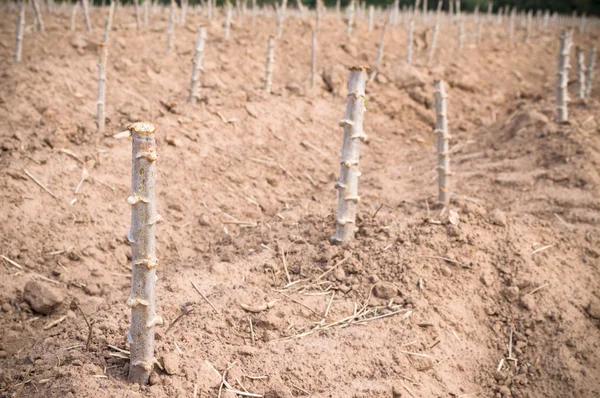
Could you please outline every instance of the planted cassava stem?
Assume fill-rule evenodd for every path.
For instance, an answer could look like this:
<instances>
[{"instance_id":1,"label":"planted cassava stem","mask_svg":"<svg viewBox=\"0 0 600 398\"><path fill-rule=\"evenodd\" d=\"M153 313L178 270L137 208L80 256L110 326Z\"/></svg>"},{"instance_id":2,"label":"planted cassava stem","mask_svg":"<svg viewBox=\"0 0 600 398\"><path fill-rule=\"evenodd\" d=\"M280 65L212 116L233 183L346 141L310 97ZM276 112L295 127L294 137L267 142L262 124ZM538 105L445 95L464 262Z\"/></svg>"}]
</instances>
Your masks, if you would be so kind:
<instances>
[{"instance_id":1,"label":"planted cassava stem","mask_svg":"<svg viewBox=\"0 0 600 398\"><path fill-rule=\"evenodd\" d=\"M577 80L578 84L577 89L577 96L581 99L585 98L586 76L585 55L583 49L577 46L575 50L577 66Z\"/></svg>"},{"instance_id":2,"label":"planted cassava stem","mask_svg":"<svg viewBox=\"0 0 600 398\"><path fill-rule=\"evenodd\" d=\"M74 32L75 30L76 17L77 11L79 7L79 3L75 3L72 8L70 23L70 32Z\"/></svg>"},{"instance_id":3,"label":"planted cassava stem","mask_svg":"<svg viewBox=\"0 0 600 398\"><path fill-rule=\"evenodd\" d=\"M41 11L38 0L32 0L34 13L35 18L38 25L39 29L40 32L44 32L45 29L42 16Z\"/></svg>"},{"instance_id":4,"label":"planted cassava stem","mask_svg":"<svg viewBox=\"0 0 600 398\"><path fill-rule=\"evenodd\" d=\"M134 0L135 15L136 19L136 28L138 32L141 31L141 16L139 4L139 0Z\"/></svg>"},{"instance_id":5,"label":"planted cassava stem","mask_svg":"<svg viewBox=\"0 0 600 398\"><path fill-rule=\"evenodd\" d=\"M271 94L272 82L272 75L274 67L275 57L274 53L275 47L275 37L270 36L268 40L265 71L265 78L264 89L267 94Z\"/></svg>"},{"instance_id":6,"label":"planted cassava stem","mask_svg":"<svg viewBox=\"0 0 600 398\"><path fill-rule=\"evenodd\" d=\"M354 20L355 7L354 5L355 1L351 0L349 5L348 6L348 13L347 34L349 37L352 33L352 32Z\"/></svg>"},{"instance_id":7,"label":"planted cassava stem","mask_svg":"<svg viewBox=\"0 0 600 398\"><path fill-rule=\"evenodd\" d=\"M596 54L596 49L595 45L592 45L589 53L588 60L588 64L586 73L586 77L585 98L590 97L592 88L592 84L593 80L595 64Z\"/></svg>"},{"instance_id":8,"label":"planted cassava stem","mask_svg":"<svg viewBox=\"0 0 600 398\"><path fill-rule=\"evenodd\" d=\"M383 25L378 46L376 58L376 71L379 71L381 67L381 63L383 59L384 49L384 40L386 31L388 24L388 22L384 22L386 23Z\"/></svg>"},{"instance_id":9,"label":"planted cassava stem","mask_svg":"<svg viewBox=\"0 0 600 398\"><path fill-rule=\"evenodd\" d=\"M410 64L411 63L412 53L413 40L414 30L414 21L412 18L409 23L408 39L407 48L406 60L406 64Z\"/></svg>"},{"instance_id":10,"label":"planted cassava stem","mask_svg":"<svg viewBox=\"0 0 600 398\"><path fill-rule=\"evenodd\" d=\"M128 126L132 136L132 181L131 194L127 200L131 207L131 229L127 236L132 249L132 274L131 293L126 303L131 309L131 322L128 337L130 345L130 361L128 381L143 385L147 384L156 360L154 356L154 342L155 326L163 323L162 318L156 314L155 284L157 279L156 270L158 263L156 256L156 224L162 220L156 209L156 162L157 158L155 133L156 129L151 123L141 122Z\"/></svg>"},{"instance_id":11,"label":"planted cassava stem","mask_svg":"<svg viewBox=\"0 0 600 398\"><path fill-rule=\"evenodd\" d=\"M92 32L92 27L91 20L89 14L89 4L88 0L81 0L82 4L82 5L87 32L90 33Z\"/></svg>"},{"instance_id":12,"label":"planted cassava stem","mask_svg":"<svg viewBox=\"0 0 600 398\"><path fill-rule=\"evenodd\" d=\"M15 63L20 63L22 58L22 46L24 30L25 20L25 6L24 2L20 2L18 7L19 7L17 22L16 40L15 53Z\"/></svg>"},{"instance_id":13,"label":"planted cassava stem","mask_svg":"<svg viewBox=\"0 0 600 398\"><path fill-rule=\"evenodd\" d=\"M366 136L363 130L363 122L365 109L365 87L367 79L368 67L350 67L350 76L348 82L348 95L346 109L344 117L339 123L344 129L341 157L340 176L334 187L338 190L338 202L335 235L330 238L331 243L335 245L347 245L354 236L355 232L356 206L360 199L358 195L358 181L360 174L359 168L360 148L360 142L366 140Z\"/></svg>"},{"instance_id":14,"label":"planted cassava stem","mask_svg":"<svg viewBox=\"0 0 600 398\"><path fill-rule=\"evenodd\" d=\"M436 115L436 121L434 133L437 135L437 160L439 200L447 209L450 199L449 184L450 169L449 164L449 144L450 136L448 131L447 108L447 96L443 81L437 80L434 83L434 103Z\"/></svg>"},{"instance_id":15,"label":"planted cassava stem","mask_svg":"<svg viewBox=\"0 0 600 398\"><path fill-rule=\"evenodd\" d=\"M231 4L227 1L226 10L226 17L224 23L224 40L229 40L230 34L230 29L232 14L232 8Z\"/></svg>"},{"instance_id":16,"label":"planted cassava stem","mask_svg":"<svg viewBox=\"0 0 600 398\"><path fill-rule=\"evenodd\" d=\"M370 5L368 9L368 32L372 32L374 23L374 6L372 5Z\"/></svg>"},{"instance_id":17,"label":"planted cassava stem","mask_svg":"<svg viewBox=\"0 0 600 398\"><path fill-rule=\"evenodd\" d=\"M191 78L190 94L189 101L195 104L199 96L200 76L202 68L203 59L204 55L204 50L207 33L206 28L200 27L198 30L193 60L193 64Z\"/></svg>"},{"instance_id":18,"label":"planted cassava stem","mask_svg":"<svg viewBox=\"0 0 600 398\"><path fill-rule=\"evenodd\" d=\"M428 62L431 63L435 52L437 40L439 33L439 21L436 21L435 25L434 26L430 45L428 57Z\"/></svg>"},{"instance_id":19,"label":"planted cassava stem","mask_svg":"<svg viewBox=\"0 0 600 398\"><path fill-rule=\"evenodd\" d=\"M317 37L315 32L313 30L311 40L311 88L314 88L316 84L316 61L317 41Z\"/></svg>"},{"instance_id":20,"label":"planted cassava stem","mask_svg":"<svg viewBox=\"0 0 600 398\"><path fill-rule=\"evenodd\" d=\"M176 6L174 1L172 0L170 4L169 16L167 34L167 51L168 53L172 51L173 49L173 37L174 33L175 15L175 8ZM210 3L211 0L209 0Z\"/></svg>"},{"instance_id":21,"label":"planted cassava stem","mask_svg":"<svg viewBox=\"0 0 600 398\"><path fill-rule=\"evenodd\" d=\"M97 104L97 125L99 133L103 133L105 128L105 121L106 75L108 52L109 37L112 26L112 21L115 5L112 1L109 11L109 14L106 19L103 40L100 46L100 51L98 65L98 81Z\"/></svg>"},{"instance_id":22,"label":"planted cassava stem","mask_svg":"<svg viewBox=\"0 0 600 398\"><path fill-rule=\"evenodd\" d=\"M558 63L558 67L556 89L556 97L557 119L558 123L564 123L568 121L568 113L567 104L569 100L567 88L568 82L568 74L570 66L569 61L570 49L572 44L571 39L571 31L562 30L560 33L560 43Z\"/></svg>"}]
</instances>

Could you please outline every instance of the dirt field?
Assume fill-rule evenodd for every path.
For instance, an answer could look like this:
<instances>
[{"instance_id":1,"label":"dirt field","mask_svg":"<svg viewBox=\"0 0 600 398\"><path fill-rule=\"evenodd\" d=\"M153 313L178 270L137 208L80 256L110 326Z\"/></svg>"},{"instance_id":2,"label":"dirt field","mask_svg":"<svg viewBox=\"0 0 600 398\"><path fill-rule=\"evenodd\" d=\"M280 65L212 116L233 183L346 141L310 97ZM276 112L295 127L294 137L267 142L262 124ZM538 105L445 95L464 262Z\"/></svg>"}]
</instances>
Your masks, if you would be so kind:
<instances>
[{"instance_id":1,"label":"dirt field","mask_svg":"<svg viewBox=\"0 0 600 398\"><path fill-rule=\"evenodd\" d=\"M405 66L407 26L388 27L382 71L367 85L366 144L362 146L358 235L347 249L331 246L328 240L334 231L337 194L333 186L338 174L348 66L374 64L382 20L371 33L360 16L350 40L333 12L321 21L317 64L333 81L331 89L319 77L317 89L310 90L310 40L313 21L290 16L277 43L272 96L262 93L267 36L275 33L275 17L235 18L230 41L223 41L222 13L210 23L201 14L188 13L186 27L176 26L174 53L166 54L167 12L150 15L150 26L138 34L132 10L121 9L115 16L109 51L106 134L98 135L95 123L98 46L107 9L92 12L94 34L86 35L81 13L74 33L69 32L70 10L45 15L46 33L32 31L33 15L28 11L22 64L13 64L16 12L0 11L0 255L0 397L218 397L224 370L230 387L273 397L600 397L600 162L600 86L585 103L575 98L576 81L570 83L570 124L554 123L554 93L559 31L534 29L530 42L523 43L524 30L518 23L513 46L508 45L506 25L484 24L482 45L475 46L475 25L468 23L464 50L457 50L458 25L442 24L435 63L426 63L433 22L417 21L412 66ZM131 142L111 137L139 119L151 121L158 127L159 210L166 221L158 227L158 312L166 321L156 334L156 356L165 370L156 369L148 387L127 384L128 355L108 346L127 350L131 253L125 237L130 225ZM452 208L459 216L458 226L438 220L432 99L434 77L446 80L451 134ZM208 27L200 103L187 103L195 31L200 23ZM62 303L46 316L33 311L23 295L28 281L33 294ZM338 323L363 308L386 318ZM597 31L573 39L586 49L600 38ZM258 313L246 312L240 305L263 306L274 301L273 307ZM57 198L42 190L24 170L44 184ZM90 175L75 195L84 167ZM282 252L293 283L288 284ZM570 79L575 79L573 46ZM235 396L223 388L220 397Z\"/></svg>"}]
</instances>

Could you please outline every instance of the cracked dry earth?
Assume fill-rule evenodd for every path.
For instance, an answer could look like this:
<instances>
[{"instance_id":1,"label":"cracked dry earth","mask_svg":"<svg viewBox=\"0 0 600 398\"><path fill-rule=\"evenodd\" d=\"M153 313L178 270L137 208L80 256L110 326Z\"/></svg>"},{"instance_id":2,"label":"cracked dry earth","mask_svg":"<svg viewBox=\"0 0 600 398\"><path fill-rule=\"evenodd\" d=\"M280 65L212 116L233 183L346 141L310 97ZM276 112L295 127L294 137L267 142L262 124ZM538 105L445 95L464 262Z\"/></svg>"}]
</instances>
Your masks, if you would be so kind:
<instances>
[{"instance_id":1,"label":"cracked dry earth","mask_svg":"<svg viewBox=\"0 0 600 398\"><path fill-rule=\"evenodd\" d=\"M133 10L121 9L115 16L108 61L106 136L98 135L95 126L97 47L106 10L93 10L94 33L86 36L80 18L74 34L69 32L70 11L45 14L46 34L26 30L22 64L12 64L16 14L3 10L0 17L0 255L0 397L217 397L225 368L227 383L233 388L272 397L588 397L600 396L599 197L600 180L599 89L586 103L572 100L568 125L554 123L554 84L558 45L558 30L534 30L530 42L506 46L506 27L485 24L480 48L474 44L475 25L468 23L465 49L456 51L457 25L443 24L434 63L425 65L431 28L417 20L412 66L404 66L407 26L388 27L382 71L367 85L366 144L362 146L357 238L346 248L332 247L327 240L334 232L336 195L333 185L338 172L342 130L337 124L344 112L348 66L374 63L382 20L371 33L360 17L350 40L333 13L322 19L317 62L327 79L309 90L311 23L291 15L277 44L272 96L265 97L261 91L267 37L275 31L275 17L235 20L229 41L222 40L222 13L212 23L190 12L186 27L176 26L175 52L165 55L167 12L150 14L150 27L136 33ZM148 387L127 384L127 360L127 345L130 250L125 238L130 222L131 142L111 137L139 119L154 122L158 132L158 207L166 222L158 227L158 311L166 323L156 333L156 356L164 369L156 369ZM431 83L435 77L447 81L453 192L451 207L460 217L456 226L438 218ZM199 104L186 103L196 26L203 23L209 28ZM599 34L575 35L575 43L587 49ZM57 198L43 191L23 170L42 182ZM90 173L75 195L84 168ZM574 99L576 82L568 87ZM221 397L236 395L223 389Z\"/></svg>"}]
</instances>

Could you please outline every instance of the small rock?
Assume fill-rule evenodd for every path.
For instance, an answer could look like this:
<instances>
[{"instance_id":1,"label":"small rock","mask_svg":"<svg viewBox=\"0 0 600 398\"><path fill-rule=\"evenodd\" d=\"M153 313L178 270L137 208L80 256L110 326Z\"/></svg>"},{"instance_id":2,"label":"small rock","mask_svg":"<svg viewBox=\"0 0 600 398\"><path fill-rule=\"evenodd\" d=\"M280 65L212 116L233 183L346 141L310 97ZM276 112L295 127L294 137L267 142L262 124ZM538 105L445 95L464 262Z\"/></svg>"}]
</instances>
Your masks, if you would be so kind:
<instances>
[{"instance_id":1,"label":"small rock","mask_svg":"<svg viewBox=\"0 0 600 398\"><path fill-rule=\"evenodd\" d=\"M448 225L446 229L447 231L448 236L453 237L459 237L460 235L460 229L455 225Z\"/></svg>"},{"instance_id":2,"label":"small rock","mask_svg":"<svg viewBox=\"0 0 600 398\"><path fill-rule=\"evenodd\" d=\"M266 342L272 341L277 339L279 338L278 334L271 330L266 330L263 335L263 341Z\"/></svg>"},{"instance_id":3,"label":"small rock","mask_svg":"<svg viewBox=\"0 0 600 398\"><path fill-rule=\"evenodd\" d=\"M210 226L210 222L209 218L206 214L202 214L199 218L199 220L198 221L201 226Z\"/></svg>"},{"instance_id":4,"label":"small rock","mask_svg":"<svg viewBox=\"0 0 600 398\"><path fill-rule=\"evenodd\" d=\"M392 390L392 397L395 398L402 398L403 396L403 391L404 391L402 387L398 385L393 385Z\"/></svg>"},{"instance_id":5,"label":"small rock","mask_svg":"<svg viewBox=\"0 0 600 398\"><path fill-rule=\"evenodd\" d=\"M182 141L172 136L167 136L166 135L165 140L169 146L170 145L176 147L181 147L182 145Z\"/></svg>"},{"instance_id":6,"label":"small rock","mask_svg":"<svg viewBox=\"0 0 600 398\"><path fill-rule=\"evenodd\" d=\"M492 273L490 272L484 272L480 277L481 282L486 286L488 286L488 287L492 285L494 281L494 277Z\"/></svg>"},{"instance_id":7,"label":"small rock","mask_svg":"<svg viewBox=\"0 0 600 398\"><path fill-rule=\"evenodd\" d=\"M12 312L12 308L10 304L8 303L3 303L2 306L2 310L7 313Z\"/></svg>"},{"instance_id":8,"label":"small rock","mask_svg":"<svg viewBox=\"0 0 600 398\"><path fill-rule=\"evenodd\" d=\"M338 290L345 294L351 291L353 287L345 285L341 284L343 285L338 286Z\"/></svg>"},{"instance_id":9,"label":"small rock","mask_svg":"<svg viewBox=\"0 0 600 398\"><path fill-rule=\"evenodd\" d=\"M270 386L268 390L264 393L264 398L292 398L293 396L291 392L285 385L277 383Z\"/></svg>"},{"instance_id":10,"label":"small rock","mask_svg":"<svg viewBox=\"0 0 600 398\"><path fill-rule=\"evenodd\" d=\"M457 212L453 210L450 210L448 216L448 222L452 225L453 225L457 226L459 223L459 216Z\"/></svg>"},{"instance_id":11,"label":"small rock","mask_svg":"<svg viewBox=\"0 0 600 398\"><path fill-rule=\"evenodd\" d=\"M535 300L532 295L525 295L521 297L520 302L523 307L530 311L532 311L536 308L536 304Z\"/></svg>"},{"instance_id":12,"label":"small rock","mask_svg":"<svg viewBox=\"0 0 600 398\"><path fill-rule=\"evenodd\" d=\"M516 286L512 286L504 289L503 293L505 297L509 302L513 302L517 300L519 297L519 288Z\"/></svg>"},{"instance_id":13,"label":"small rock","mask_svg":"<svg viewBox=\"0 0 600 398\"><path fill-rule=\"evenodd\" d=\"M600 319L600 302L598 301L593 301L587 306L586 310L587 312L591 317L596 319Z\"/></svg>"},{"instance_id":14,"label":"small rock","mask_svg":"<svg viewBox=\"0 0 600 398\"><path fill-rule=\"evenodd\" d=\"M440 271L442 274L443 275L447 277L451 276L452 272L450 268L447 266L444 265L440 267Z\"/></svg>"},{"instance_id":15,"label":"small rock","mask_svg":"<svg viewBox=\"0 0 600 398\"><path fill-rule=\"evenodd\" d=\"M345 280L346 277L344 269L340 267L339 267L334 271L334 275L335 279L341 282Z\"/></svg>"},{"instance_id":16,"label":"small rock","mask_svg":"<svg viewBox=\"0 0 600 398\"><path fill-rule=\"evenodd\" d=\"M170 352L163 355L162 359L164 368L167 374L172 375L178 374L180 370L180 358L177 352Z\"/></svg>"},{"instance_id":17,"label":"small rock","mask_svg":"<svg viewBox=\"0 0 600 398\"><path fill-rule=\"evenodd\" d=\"M99 296L101 293L101 287L96 283L91 283L84 288L85 293L91 296Z\"/></svg>"},{"instance_id":18,"label":"small rock","mask_svg":"<svg viewBox=\"0 0 600 398\"><path fill-rule=\"evenodd\" d=\"M383 299L388 300L397 296L398 294L398 290L392 283L386 282L379 282L374 286L373 291L373 296Z\"/></svg>"},{"instance_id":19,"label":"small rock","mask_svg":"<svg viewBox=\"0 0 600 398\"><path fill-rule=\"evenodd\" d=\"M494 209L490 214L489 217L489 221L493 224L501 226L506 226L507 224L506 214L502 211L498 209Z\"/></svg>"},{"instance_id":20,"label":"small rock","mask_svg":"<svg viewBox=\"0 0 600 398\"><path fill-rule=\"evenodd\" d=\"M63 294L59 291L46 285L36 281L29 281L25 286L23 296L24 300L28 303L35 312L45 315L49 315L63 302L64 298Z\"/></svg>"}]
</instances>

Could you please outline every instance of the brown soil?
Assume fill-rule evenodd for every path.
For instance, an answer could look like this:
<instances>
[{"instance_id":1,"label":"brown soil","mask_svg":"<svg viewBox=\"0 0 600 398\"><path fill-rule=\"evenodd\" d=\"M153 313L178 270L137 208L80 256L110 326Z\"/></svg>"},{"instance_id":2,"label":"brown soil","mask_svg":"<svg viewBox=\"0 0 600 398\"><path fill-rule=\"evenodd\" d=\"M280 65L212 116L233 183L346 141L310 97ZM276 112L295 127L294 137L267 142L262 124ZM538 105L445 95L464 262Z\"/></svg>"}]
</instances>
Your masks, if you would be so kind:
<instances>
[{"instance_id":1,"label":"brown soil","mask_svg":"<svg viewBox=\"0 0 600 398\"><path fill-rule=\"evenodd\" d=\"M402 24L388 31L383 72L369 84L365 129L370 139L362 149L358 235L348 248L331 247L327 239L333 234L341 134L338 121L344 113L347 66L374 63L380 25L370 34L361 18L351 40L333 14L321 23L318 65L333 77L332 93L319 78L319 88L309 90L310 22L287 18L283 39L277 43L272 95L266 99L261 92L267 36L274 33L275 19L238 19L229 42L222 41L221 18L209 24L200 104L193 106L186 102L196 25L206 21L199 15L188 15L187 28L176 27L176 53L165 55L167 13L151 15L151 28L137 34L132 11L117 12L109 53L106 136L98 136L94 125L98 45L105 10L93 12L94 34L69 33L70 12L45 15L46 33L26 32L22 64L12 64L15 13L0 12L0 254L23 266L21 271L4 259L0 272L0 396L43 397L193 397L217 397L223 371L232 363L225 380L234 388L275 397L559 397L600 396L600 229L600 144L598 121L600 89L587 102L572 101L569 125L553 122L557 32L535 32L531 41L507 46L505 28L486 24L482 47L476 48L471 24L466 48L460 54L456 48L457 26L442 26L437 61L431 68L424 65L431 29L418 22L413 67L403 66L407 28ZM159 228L158 308L166 323L157 331L156 356L171 374L156 369L147 388L126 383L128 361L108 345L127 349L130 249L124 237L129 227L130 142L110 137L142 118L154 122L159 131L159 208L166 221ZM432 79L438 77L448 82L454 196L450 207L461 216L458 226L437 222L432 97ZM36 279L64 296L64 302L48 316L36 314L22 297L26 282ZM324 325L347 317L365 304L386 315L390 296L400 313L383 319L313 330L333 297ZM244 311L240 304L261 305L275 300L275 306L258 314ZM25 168L58 197L53 198L24 174ZM73 195L84 167L91 173L78 195ZM301 281L288 288L280 250L284 250L291 281ZM587 46L599 37L575 35L576 44ZM93 326L87 351L88 328L82 311ZM193 281L217 311L194 290ZM318 284L314 279L337 264ZM78 156L78 160L61 152L64 147ZM63 321L49 329L46 325L65 316Z\"/></svg>"}]
</instances>

